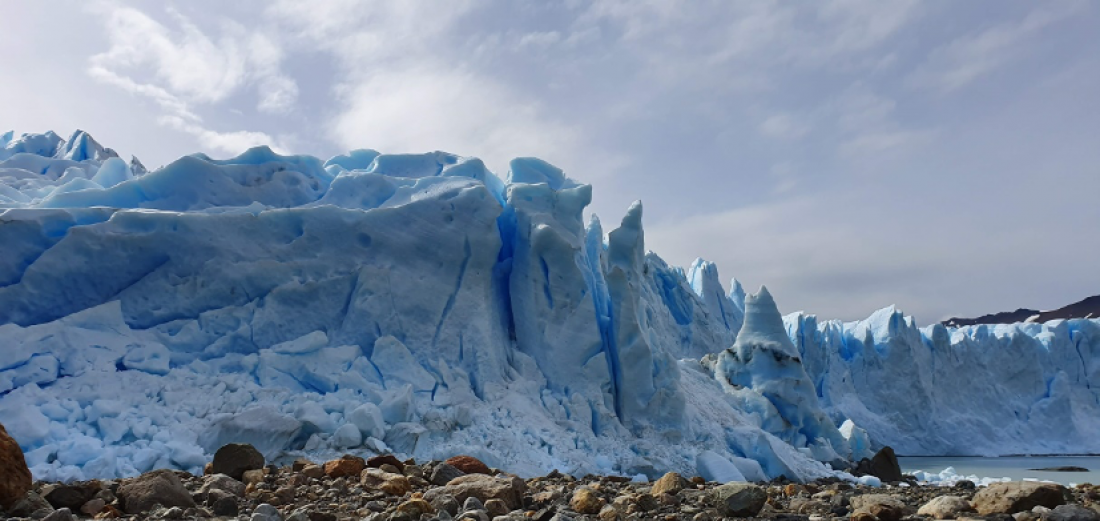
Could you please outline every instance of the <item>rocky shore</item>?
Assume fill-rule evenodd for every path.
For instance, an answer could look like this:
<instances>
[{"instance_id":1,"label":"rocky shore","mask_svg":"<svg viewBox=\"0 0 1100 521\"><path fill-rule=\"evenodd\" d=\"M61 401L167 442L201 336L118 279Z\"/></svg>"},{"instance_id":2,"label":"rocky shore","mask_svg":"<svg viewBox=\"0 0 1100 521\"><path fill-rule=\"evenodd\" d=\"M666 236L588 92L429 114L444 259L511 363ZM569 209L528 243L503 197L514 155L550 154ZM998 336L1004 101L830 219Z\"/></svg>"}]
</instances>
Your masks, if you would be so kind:
<instances>
[{"instance_id":1,"label":"rocky shore","mask_svg":"<svg viewBox=\"0 0 1100 521\"><path fill-rule=\"evenodd\" d=\"M526 480L488 466L471 456L460 456L444 461L417 462L388 455L366 459L349 455L325 463L300 460L285 466L271 465L250 445L228 445L219 450L203 476L161 469L128 479L63 483L29 482L29 475L10 471L16 459L8 456L0 465L0 514L5 518L62 521L77 519L235 519L255 521L327 521L350 520L395 521L454 520L486 521L645 520L714 520L743 518L818 521L841 519L856 521L891 521L927 519L994 519L1008 521L1100 521L1100 487L1084 485L1071 489L1055 484L1027 482L998 483L982 489L963 481L952 487L931 487L903 481L879 489L831 479L803 484L775 481L768 483L715 483L670 472L650 484L612 476L573 477L556 472Z\"/></svg>"}]
</instances>

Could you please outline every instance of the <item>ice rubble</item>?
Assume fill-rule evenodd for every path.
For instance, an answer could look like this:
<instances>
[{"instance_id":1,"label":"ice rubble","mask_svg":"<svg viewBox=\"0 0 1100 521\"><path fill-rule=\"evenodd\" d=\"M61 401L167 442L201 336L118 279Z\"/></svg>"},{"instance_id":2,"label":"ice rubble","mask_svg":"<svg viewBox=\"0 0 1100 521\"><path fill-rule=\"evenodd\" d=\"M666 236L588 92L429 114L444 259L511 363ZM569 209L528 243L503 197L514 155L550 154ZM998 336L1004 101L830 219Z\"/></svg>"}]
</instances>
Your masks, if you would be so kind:
<instances>
[{"instance_id":1,"label":"ice rubble","mask_svg":"<svg viewBox=\"0 0 1100 521\"><path fill-rule=\"evenodd\" d=\"M891 382L866 371L884 361L892 341L914 351L925 342L910 326L882 330L874 316L867 325L818 324L809 316L781 317L769 294L747 297L737 282L725 294L715 266L700 259L686 273L645 251L640 202L606 236L598 219L582 222L592 191L538 158L515 159L504 183L476 159L447 154L389 155L362 149L324 161L308 156L281 156L261 146L226 161L195 154L148 173L136 158L126 163L81 131L67 141L53 134L0 137L0 420L22 445L36 478L62 480L130 475L160 466L197 470L222 443L249 441L271 457L393 451L423 459L469 452L492 464L530 475L551 470L656 476L661 470L800 479L834 474L830 467L884 442L904 446L903 432L931 436L932 413L891 421L918 374L930 396L939 391L930 372L905 373L905 358L890 354ZM979 357L996 336L1020 352L1067 349L1068 342L1096 351L1096 323L1084 322L1002 333L942 332L979 340L938 343L945 356ZM1081 394L1081 379L1097 373L1095 365L1062 377L1051 390ZM851 339L864 330L875 354L848 355ZM1069 371L1071 359L1046 357L1045 372ZM1062 405L1051 404L1043 422L1070 413ZM966 362L937 365L956 377ZM932 344L917 356L933 361ZM835 428L850 417L860 427Z\"/></svg>"}]
</instances>

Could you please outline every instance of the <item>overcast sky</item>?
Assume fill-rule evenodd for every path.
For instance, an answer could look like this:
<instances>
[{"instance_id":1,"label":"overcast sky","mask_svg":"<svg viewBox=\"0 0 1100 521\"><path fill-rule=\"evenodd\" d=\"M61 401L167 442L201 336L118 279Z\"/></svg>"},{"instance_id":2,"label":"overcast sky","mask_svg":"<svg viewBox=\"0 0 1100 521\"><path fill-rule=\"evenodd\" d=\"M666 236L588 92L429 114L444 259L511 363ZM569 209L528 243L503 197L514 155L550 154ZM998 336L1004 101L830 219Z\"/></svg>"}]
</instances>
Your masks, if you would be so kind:
<instances>
[{"instance_id":1,"label":"overcast sky","mask_svg":"<svg viewBox=\"0 0 1100 521\"><path fill-rule=\"evenodd\" d=\"M766 283L784 312L805 310L826 318L858 319L893 303L925 324L953 315L971 315L1023 307L1055 308L1100 291L1100 3L985 0L962 2L865 1L805 2L617 0L600 2L440 0L428 2L276 1L96 2L6 1L0 21L0 126L23 132L87 130L102 143L154 167L195 151L225 158L256 144L324 157L357 147L397 153L439 150L481 157L502 176L514 156L540 156L595 187L592 209L610 230L635 198L643 200L647 246L673 264L687 266L697 256L716 262L724 282L735 276L751 290Z\"/></svg>"}]
</instances>

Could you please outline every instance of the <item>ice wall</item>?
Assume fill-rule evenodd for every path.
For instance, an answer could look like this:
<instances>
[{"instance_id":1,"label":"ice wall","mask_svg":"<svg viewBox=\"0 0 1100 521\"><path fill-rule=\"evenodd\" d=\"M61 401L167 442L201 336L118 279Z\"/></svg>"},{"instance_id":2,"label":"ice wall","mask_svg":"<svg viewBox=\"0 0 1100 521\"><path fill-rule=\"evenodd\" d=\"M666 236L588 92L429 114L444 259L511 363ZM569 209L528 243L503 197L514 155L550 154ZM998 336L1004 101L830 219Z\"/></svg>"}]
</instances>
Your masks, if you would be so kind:
<instances>
[{"instance_id":1,"label":"ice wall","mask_svg":"<svg viewBox=\"0 0 1100 521\"><path fill-rule=\"evenodd\" d=\"M950 329L938 324L921 329L894 308L885 308L866 320L850 323L818 322L814 316L794 313L784 320L826 410L837 423L848 417L867 431L874 446L890 445L900 454L956 455L1075 454L1100 452L1100 375L1100 319L1055 320L1045 324L985 325Z\"/></svg>"},{"instance_id":2,"label":"ice wall","mask_svg":"<svg viewBox=\"0 0 1100 521\"><path fill-rule=\"evenodd\" d=\"M393 451L423 459L471 451L491 464L532 474L557 468L568 471L656 475L670 468L694 474L699 454L709 464L757 462L768 475L804 479L833 474L793 438L784 440L762 427L696 358L728 348L740 327L742 303L724 293L715 267L699 260L688 275L645 250L640 202L605 236L598 219L582 222L592 191L538 158L515 159L504 183L478 160L442 153L388 155L364 148L323 162L310 156L283 156L261 147L224 161L194 154L148 173L135 158L128 164L81 132L66 141L53 134L7 137L0 158L0 334L0 419L25 448L32 470L39 479L72 479L129 475L163 466L197 470L223 442L250 441L271 457Z\"/></svg>"}]
</instances>

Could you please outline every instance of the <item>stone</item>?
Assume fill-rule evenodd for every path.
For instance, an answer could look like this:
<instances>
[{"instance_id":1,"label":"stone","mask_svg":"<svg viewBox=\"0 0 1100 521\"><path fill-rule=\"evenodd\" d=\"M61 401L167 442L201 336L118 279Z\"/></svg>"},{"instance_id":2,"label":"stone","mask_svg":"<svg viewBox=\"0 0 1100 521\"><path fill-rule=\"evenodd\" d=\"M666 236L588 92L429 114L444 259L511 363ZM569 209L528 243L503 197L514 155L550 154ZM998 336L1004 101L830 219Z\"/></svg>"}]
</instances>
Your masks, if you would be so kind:
<instances>
[{"instance_id":1,"label":"stone","mask_svg":"<svg viewBox=\"0 0 1100 521\"><path fill-rule=\"evenodd\" d=\"M467 497L463 503L462 508L463 512L478 511L485 510L484 504L481 500L476 497Z\"/></svg>"},{"instance_id":2,"label":"stone","mask_svg":"<svg viewBox=\"0 0 1100 521\"><path fill-rule=\"evenodd\" d=\"M36 512L44 511L51 512L55 509L39 495L32 490L24 495L8 509L8 516L15 518L30 518Z\"/></svg>"},{"instance_id":3,"label":"stone","mask_svg":"<svg viewBox=\"0 0 1100 521\"><path fill-rule=\"evenodd\" d=\"M31 473L27 465L21 448L18 444L8 433L2 424L0 424L0 508L8 509L23 498L32 487L32 478Z\"/></svg>"},{"instance_id":4,"label":"stone","mask_svg":"<svg viewBox=\"0 0 1100 521\"><path fill-rule=\"evenodd\" d=\"M412 487L407 477L401 474L387 472L374 468L368 468L362 471L360 478L360 482L364 488L378 489L391 495L402 496L410 491Z\"/></svg>"},{"instance_id":5,"label":"stone","mask_svg":"<svg viewBox=\"0 0 1100 521\"><path fill-rule=\"evenodd\" d=\"M444 495L450 495L458 501L464 501L470 497L476 497L483 502L493 499L502 499L511 511L521 508L526 487L524 480L514 476L500 476L494 477L481 474L471 474L454 479L447 485L429 490L424 495L425 499L434 504L437 497Z\"/></svg>"},{"instance_id":6,"label":"stone","mask_svg":"<svg viewBox=\"0 0 1100 521\"><path fill-rule=\"evenodd\" d=\"M264 503L259 505L254 509L249 521L283 521L283 517L275 507L269 504Z\"/></svg>"},{"instance_id":7,"label":"stone","mask_svg":"<svg viewBox=\"0 0 1100 521\"><path fill-rule=\"evenodd\" d=\"M241 497L245 494L246 484L227 475L223 474L214 474L205 477L199 492L203 494L209 494L213 491L221 491L234 496Z\"/></svg>"},{"instance_id":8,"label":"stone","mask_svg":"<svg viewBox=\"0 0 1100 521\"><path fill-rule=\"evenodd\" d=\"M414 519L419 519L422 514L435 514L435 509L431 504L424 500L419 498L415 498L397 505L396 512L402 513L408 515Z\"/></svg>"},{"instance_id":9,"label":"stone","mask_svg":"<svg viewBox=\"0 0 1100 521\"><path fill-rule=\"evenodd\" d=\"M42 489L41 494L53 507L58 509L67 508L71 511L79 511L84 504L96 496L103 486L98 481L91 481L89 482L77 482L70 484L60 484L50 485Z\"/></svg>"},{"instance_id":10,"label":"stone","mask_svg":"<svg viewBox=\"0 0 1100 521\"><path fill-rule=\"evenodd\" d=\"M359 476L366 467L366 461L360 457L349 455L345 455L338 459L326 462L323 467L325 474L332 478L336 478L354 476Z\"/></svg>"},{"instance_id":11,"label":"stone","mask_svg":"<svg viewBox=\"0 0 1100 521\"><path fill-rule=\"evenodd\" d=\"M598 514L606 502L603 498L598 495L596 491L588 487L579 487L574 492L570 502L570 508L575 511L582 514Z\"/></svg>"},{"instance_id":12,"label":"stone","mask_svg":"<svg viewBox=\"0 0 1100 521\"><path fill-rule=\"evenodd\" d=\"M889 446L885 446L874 455L870 462L870 468L869 473L885 482L898 482L904 480L900 466L893 449Z\"/></svg>"},{"instance_id":13,"label":"stone","mask_svg":"<svg viewBox=\"0 0 1100 521\"><path fill-rule=\"evenodd\" d=\"M1057 484L1022 481L994 483L977 492L972 500L972 504L980 515L985 516L992 514L1011 514L1030 510L1037 506L1054 508L1065 503L1066 488Z\"/></svg>"},{"instance_id":14,"label":"stone","mask_svg":"<svg viewBox=\"0 0 1100 521\"><path fill-rule=\"evenodd\" d=\"M652 486L650 492L652 496L658 497L665 493L675 495L685 488L688 484L686 480L679 474L674 472L669 472L657 480Z\"/></svg>"},{"instance_id":15,"label":"stone","mask_svg":"<svg viewBox=\"0 0 1100 521\"><path fill-rule=\"evenodd\" d=\"M88 516L93 516L101 511L106 505L106 501L100 498L93 498L83 504L80 508L80 512Z\"/></svg>"},{"instance_id":16,"label":"stone","mask_svg":"<svg viewBox=\"0 0 1100 521\"><path fill-rule=\"evenodd\" d=\"M1094 510L1078 505L1060 505L1042 514L1040 518L1044 521L1100 521L1100 513Z\"/></svg>"},{"instance_id":17,"label":"stone","mask_svg":"<svg viewBox=\"0 0 1100 521\"><path fill-rule=\"evenodd\" d=\"M379 468L383 465L388 464L397 468L399 473L403 473L404 463L391 454L386 454L372 457L367 459L366 462L367 467L374 468Z\"/></svg>"},{"instance_id":18,"label":"stone","mask_svg":"<svg viewBox=\"0 0 1100 521\"><path fill-rule=\"evenodd\" d=\"M494 518L498 516L505 516L509 514L511 510L506 503L502 500L496 498L487 500L484 504L485 509L490 517Z\"/></svg>"},{"instance_id":19,"label":"stone","mask_svg":"<svg viewBox=\"0 0 1100 521\"><path fill-rule=\"evenodd\" d=\"M310 464L302 469L301 473L307 477L314 479L320 479L325 476L325 472L322 466L314 464Z\"/></svg>"},{"instance_id":20,"label":"stone","mask_svg":"<svg viewBox=\"0 0 1100 521\"><path fill-rule=\"evenodd\" d=\"M868 494L851 497L850 504L855 513L869 513L880 521L898 521L903 517L908 514L910 509L900 500L895 497L884 494Z\"/></svg>"},{"instance_id":21,"label":"stone","mask_svg":"<svg viewBox=\"0 0 1100 521\"><path fill-rule=\"evenodd\" d=\"M605 505L596 516L602 521L619 521L620 517L619 513L617 509L611 505Z\"/></svg>"},{"instance_id":22,"label":"stone","mask_svg":"<svg viewBox=\"0 0 1100 521\"><path fill-rule=\"evenodd\" d=\"M246 486L251 484L258 483L262 483L266 477L265 470L261 469L256 469L252 470L244 471L242 481Z\"/></svg>"},{"instance_id":23,"label":"stone","mask_svg":"<svg viewBox=\"0 0 1100 521\"><path fill-rule=\"evenodd\" d=\"M214 502L212 506L212 511L215 516L219 516L234 517L238 515L239 511L239 506L236 498L232 497L222 497Z\"/></svg>"},{"instance_id":24,"label":"stone","mask_svg":"<svg viewBox=\"0 0 1100 521\"><path fill-rule=\"evenodd\" d=\"M442 486L459 477L466 475L467 474L452 465L445 463L439 463L433 470L429 481L433 484L438 486Z\"/></svg>"},{"instance_id":25,"label":"stone","mask_svg":"<svg viewBox=\"0 0 1100 521\"><path fill-rule=\"evenodd\" d=\"M460 455L449 458L443 462L454 467L466 474L492 474L488 466L476 458L466 455Z\"/></svg>"},{"instance_id":26,"label":"stone","mask_svg":"<svg viewBox=\"0 0 1100 521\"><path fill-rule=\"evenodd\" d=\"M957 496L939 496L930 501L918 509L917 514L921 516L930 517L937 519L954 519L964 513L973 512L974 510L967 499Z\"/></svg>"},{"instance_id":27,"label":"stone","mask_svg":"<svg viewBox=\"0 0 1100 521\"><path fill-rule=\"evenodd\" d=\"M124 511L129 514L140 514L152 509L157 504L167 507L178 506L184 508L188 508L196 506L190 494L178 477L173 471L161 469L149 472L124 481L119 487L117 493Z\"/></svg>"},{"instance_id":28,"label":"stone","mask_svg":"<svg viewBox=\"0 0 1100 521\"><path fill-rule=\"evenodd\" d=\"M223 474L242 482L244 471L262 469L266 463L262 454L250 444L228 444L218 449L212 462L212 474Z\"/></svg>"},{"instance_id":29,"label":"stone","mask_svg":"<svg viewBox=\"0 0 1100 521\"><path fill-rule=\"evenodd\" d=\"M43 517L43 521L72 521L75 519L70 509L68 508L62 508L52 512L44 518Z\"/></svg>"},{"instance_id":30,"label":"stone","mask_svg":"<svg viewBox=\"0 0 1100 521\"><path fill-rule=\"evenodd\" d=\"M869 513L865 512L858 512L849 517L850 521L878 521L876 517Z\"/></svg>"},{"instance_id":31,"label":"stone","mask_svg":"<svg viewBox=\"0 0 1100 521\"><path fill-rule=\"evenodd\" d=\"M719 513L726 516L739 517L749 517L756 516L761 510L768 499L766 491L762 487L748 483L729 483L716 487L711 493L711 498L718 507Z\"/></svg>"},{"instance_id":32,"label":"stone","mask_svg":"<svg viewBox=\"0 0 1100 521\"><path fill-rule=\"evenodd\" d=\"M458 500L454 497L447 494L439 494L429 499L426 494L425 499L428 500L435 510L441 512L445 512L452 516L457 515L460 507Z\"/></svg>"}]
</instances>

